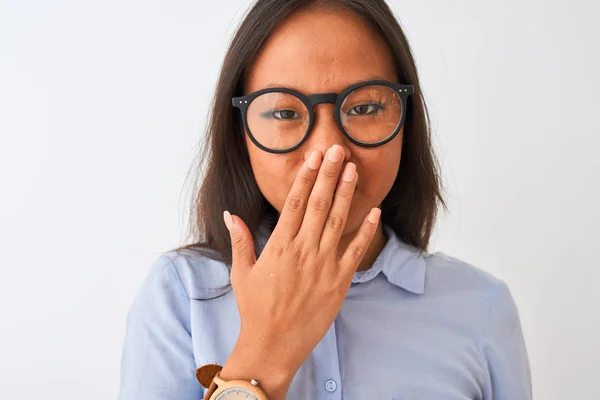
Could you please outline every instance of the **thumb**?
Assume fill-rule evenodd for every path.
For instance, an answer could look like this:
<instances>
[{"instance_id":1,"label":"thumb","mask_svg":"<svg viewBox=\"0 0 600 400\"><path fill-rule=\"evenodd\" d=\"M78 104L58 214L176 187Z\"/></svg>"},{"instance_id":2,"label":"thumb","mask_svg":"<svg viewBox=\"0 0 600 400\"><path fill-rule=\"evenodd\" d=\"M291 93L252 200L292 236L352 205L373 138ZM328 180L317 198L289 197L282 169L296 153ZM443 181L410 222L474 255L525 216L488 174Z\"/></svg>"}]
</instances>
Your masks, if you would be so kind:
<instances>
[{"instance_id":1,"label":"thumb","mask_svg":"<svg viewBox=\"0 0 600 400\"><path fill-rule=\"evenodd\" d=\"M227 211L224 211L223 216L226 225L229 231L232 245L232 274L236 274L241 273L244 277L256 262L256 258L254 250L254 243L250 232L245 223L238 216L232 215Z\"/></svg>"}]
</instances>

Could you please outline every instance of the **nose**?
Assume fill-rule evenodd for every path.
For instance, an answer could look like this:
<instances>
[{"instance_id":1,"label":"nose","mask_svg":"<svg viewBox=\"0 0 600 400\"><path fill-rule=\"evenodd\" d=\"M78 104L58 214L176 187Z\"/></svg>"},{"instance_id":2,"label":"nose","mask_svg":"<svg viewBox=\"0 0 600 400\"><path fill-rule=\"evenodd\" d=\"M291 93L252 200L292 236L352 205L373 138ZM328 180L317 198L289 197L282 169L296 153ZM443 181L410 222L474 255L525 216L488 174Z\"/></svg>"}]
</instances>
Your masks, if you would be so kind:
<instances>
[{"instance_id":1,"label":"nose","mask_svg":"<svg viewBox=\"0 0 600 400\"><path fill-rule=\"evenodd\" d=\"M351 157L351 152L347 143L348 140L337 124L333 115L333 104L320 104L313 107L315 114L315 120L305 144L304 159L307 159L313 151L318 150L324 155L330 147L337 144L343 147L345 155L343 162L349 161Z\"/></svg>"}]
</instances>

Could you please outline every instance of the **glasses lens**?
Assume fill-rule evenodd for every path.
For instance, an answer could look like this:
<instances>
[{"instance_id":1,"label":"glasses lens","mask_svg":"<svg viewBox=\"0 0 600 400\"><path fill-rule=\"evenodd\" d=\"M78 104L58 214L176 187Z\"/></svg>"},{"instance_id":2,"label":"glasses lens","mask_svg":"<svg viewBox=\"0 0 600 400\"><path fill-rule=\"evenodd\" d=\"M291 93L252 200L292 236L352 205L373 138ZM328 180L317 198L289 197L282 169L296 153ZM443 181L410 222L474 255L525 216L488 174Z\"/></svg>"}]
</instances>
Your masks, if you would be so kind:
<instances>
[{"instance_id":1,"label":"glasses lens","mask_svg":"<svg viewBox=\"0 0 600 400\"><path fill-rule=\"evenodd\" d=\"M309 124L309 113L306 107L302 101L293 95L281 92L270 92L261 95L254 99L249 105L247 111L247 116L248 128L257 141L262 145L273 150L283 150L288 149L299 143L305 134Z\"/></svg>"},{"instance_id":2,"label":"glasses lens","mask_svg":"<svg viewBox=\"0 0 600 400\"><path fill-rule=\"evenodd\" d=\"M400 123L402 114L402 102L395 90L387 86L379 85L371 85L361 87L351 92L344 100L341 106L340 115L341 122L345 130L350 136L359 141L365 143L375 143L383 140L389 137L396 129Z\"/></svg>"}]
</instances>

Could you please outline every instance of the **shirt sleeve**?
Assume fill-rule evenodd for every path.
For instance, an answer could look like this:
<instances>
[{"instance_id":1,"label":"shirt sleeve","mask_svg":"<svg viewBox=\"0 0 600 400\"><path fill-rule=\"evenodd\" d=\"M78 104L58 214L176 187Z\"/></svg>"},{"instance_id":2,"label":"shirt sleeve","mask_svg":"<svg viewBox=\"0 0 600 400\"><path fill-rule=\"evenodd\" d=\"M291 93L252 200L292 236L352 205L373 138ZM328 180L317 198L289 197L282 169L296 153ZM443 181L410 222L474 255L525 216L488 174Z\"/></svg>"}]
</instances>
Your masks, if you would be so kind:
<instances>
[{"instance_id":1,"label":"shirt sleeve","mask_svg":"<svg viewBox=\"0 0 600 400\"><path fill-rule=\"evenodd\" d=\"M201 400L204 394L204 389L196 379L190 325L190 302L171 259L162 254L153 264L127 315L126 330L121 362L119 400Z\"/></svg>"},{"instance_id":2,"label":"shirt sleeve","mask_svg":"<svg viewBox=\"0 0 600 400\"><path fill-rule=\"evenodd\" d=\"M515 302L506 284L502 281L490 306L485 327L484 327L481 344L488 371L485 381L483 400L528 400L532 398L531 378L529 361L518 312Z\"/></svg>"}]
</instances>

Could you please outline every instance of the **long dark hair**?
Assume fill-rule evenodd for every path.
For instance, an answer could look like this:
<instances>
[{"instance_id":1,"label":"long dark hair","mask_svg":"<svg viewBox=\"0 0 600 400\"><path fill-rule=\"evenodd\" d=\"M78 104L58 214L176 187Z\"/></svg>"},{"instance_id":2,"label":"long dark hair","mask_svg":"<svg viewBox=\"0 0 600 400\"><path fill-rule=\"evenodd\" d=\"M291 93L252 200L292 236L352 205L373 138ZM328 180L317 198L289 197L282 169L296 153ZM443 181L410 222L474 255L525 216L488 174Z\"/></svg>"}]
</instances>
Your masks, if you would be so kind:
<instances>
[{"instance_id":1,"label":"long dark hair","mask_svg":"<svg viewBox=\"0 0 600 400\"><path fill-rule=\"evenodd\" d=\"M263 196L254 178L244 138L241 117L231 105L231 97L242 95L243 79L249 65L280 22L297 9L312 6L332 7L355 13L369 22L387 42L394 57L399 83L415 85L415 94L409 98L405 123L401 160L397 177L390 191L381 204L382 223L391 227L402 241L426 252L440 203L447 210L443 197L438 165L432 146L428 111L420 88L417 70L409 44L396 18L384 0L257 0L247 13L233 37L223 62L214 97L205 142L200 146L197 159L190 171L194 178L188 236L190 243L174 250L192 250L229 265L232 261L230 236L223 220L223 211L227 210L243 219L252 233L256 244L257 229L263 219L272 230L278 221L278 212Z\"/></svg>"}]
</instances>

